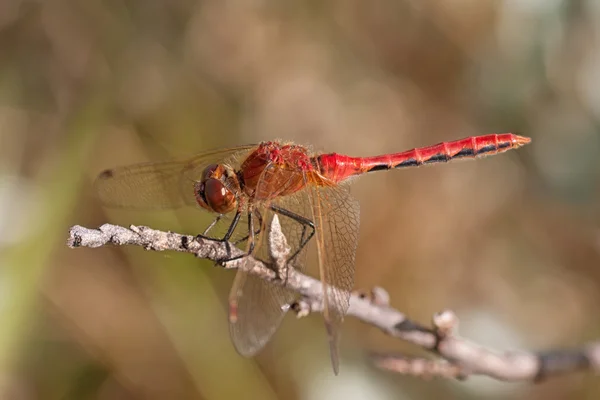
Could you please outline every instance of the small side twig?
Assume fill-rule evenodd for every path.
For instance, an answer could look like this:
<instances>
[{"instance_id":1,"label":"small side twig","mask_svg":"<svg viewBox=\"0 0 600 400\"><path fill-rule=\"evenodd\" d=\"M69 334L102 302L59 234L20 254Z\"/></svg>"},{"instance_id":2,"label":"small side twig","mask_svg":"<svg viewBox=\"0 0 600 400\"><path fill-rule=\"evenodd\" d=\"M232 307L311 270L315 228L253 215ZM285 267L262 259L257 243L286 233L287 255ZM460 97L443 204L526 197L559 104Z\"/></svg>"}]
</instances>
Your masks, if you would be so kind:
<instances>
[{"instance_id":1,"label":"small side twig","mask_svg":"<svg viewBox=\"0 0 600 400\"><path fill-rule=\"evenodd\" d=\"M502 381L538 381L546 377L582 369L600 371L600 342L591 343L581 348L540 352L499 352L484 347L460 337L457 332L458 319L452 311L445 311L434 315L431 329L410 320L401 312L389 306L389 294L381 288L376 288L370 293L352 293L347 314L380 329L387 334L409 342L429 351L442 359L434 360L416 358L412 359L396 354L377 354L372 356L374 363L382 369L424 377L433 376L463 378L474 374L485 375ZM223 242L170 232L159 231L143 226L131 226L127 228L106 224L95 230L75 225L69 230L68 247L98 247L106 245L136 245L148 250L186 252L215 262L243 254L242 250ZM299 294L302 298L293 308L299 315L323 311L322 286L321 281L302 274L285 264L285 260L290 251L276 216L270 228L269 243L274 268L250 257L243 264L240 259L221 263L226 269L235 269L243 266L249 272L266 281L285 286Z\"/></svg>"}]
</instances>

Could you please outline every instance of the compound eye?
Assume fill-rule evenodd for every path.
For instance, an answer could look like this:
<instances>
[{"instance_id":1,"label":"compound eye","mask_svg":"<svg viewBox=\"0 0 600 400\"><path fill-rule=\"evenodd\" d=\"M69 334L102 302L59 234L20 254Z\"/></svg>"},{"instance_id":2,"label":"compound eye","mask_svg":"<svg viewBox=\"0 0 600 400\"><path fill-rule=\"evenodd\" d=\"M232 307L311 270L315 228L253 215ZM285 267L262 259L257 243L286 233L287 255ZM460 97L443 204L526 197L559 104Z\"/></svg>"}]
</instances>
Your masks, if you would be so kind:
<instances>
[{"instance_id":1,"label":"compound eye","mask_svg":"<svg viewBox=\"0 0 600 400\"><path fill-rule=\"evenodd\" d=\"M211 178L219 178L215 176L214 176L219 166L218 164L209 164L203 171L201 179L201 183Z\"/></svg>"},{"instance_id":2,"label":"compound eye","mask_svg":"<svg viewBox=\"0 0 600 400\"><path fill-rule=\"evenodd\" d=\"M222 214L232 211L236 205L236 199L234 193L225 186L220 180L210 178L204 184L204 198L209 207L215 212Z\"/></svg>"},{"instance_id":3,"label":"compound eye","mask_svg":"<svg viewBox=\"0 0 600 400\"><path fill-rule=\"evenodd\" d=\"M195 182L194 187L194 192L197 203L203 208L209 210L210 210L210 206L207 204L205 196L205 183L203 182Z\"/></svg>"}]
</instances>

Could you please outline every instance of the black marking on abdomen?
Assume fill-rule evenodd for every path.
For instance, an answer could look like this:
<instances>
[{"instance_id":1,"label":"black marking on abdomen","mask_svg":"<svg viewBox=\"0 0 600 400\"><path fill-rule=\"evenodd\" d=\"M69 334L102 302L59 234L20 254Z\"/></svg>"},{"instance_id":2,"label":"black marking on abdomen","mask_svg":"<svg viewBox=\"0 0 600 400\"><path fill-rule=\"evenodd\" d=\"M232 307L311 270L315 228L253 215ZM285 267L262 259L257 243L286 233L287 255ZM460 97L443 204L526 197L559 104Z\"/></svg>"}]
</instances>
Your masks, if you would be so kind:
<instances>
[{"instance_id":1,"label":"black marking on abdomen","mask_svg":"<svg viewBox=\"0 0 600 400\"><path fill-rule=\"evenodd\" d=\"M417 166L422 165L416 159L412 158L410 158L396 165L394 168L409 167Z\"/></svg>"},{"instance_id":2,"label":"black marking on abdomen","mask_svg":"<svg viewBox=\"0 0 600 400\"><path fill-rule=\"evenodd\" d=\"M424 164L442 162L446 162L450 160L450 156L447 154L443 153L439 153L431 157L424 161Z\"/></svg>"},{"instance_id":3,"label":"black marking on abdomen","mask_svg":"<svg viewBox=\"0 0 600 400\"><path fill-rule=\"evenodd\" d=\"M512 143L510 141L507 141L499 143L497 147L498 149L502 149L511 147Z\"/></svg>"},{"instance_id":4,"label":"black marking on abdomen","mask_svg":"<svg viewBox=\"0 0 600 400\"><path fill-rule=\"evenodd\" d=\"M470 157L475 156L475 153L473 148L463 148L462 150L457 153L453 156L451 157L453 158Z\"/></svg>"},{"instance_id":5,"label":"black marking on abdomen","mask_svg":"<svg viewBox=\"0 0 600 400\"><path fill-rule=\"evenodd\" d=\"M371 172L376 171L387 170L391 168L391 167L386 164L380 164L373 167L368 171Z\"/></svg>"},{"instance_id":6,"label":"black marking on abdomen","mask_svg":"<svg viewBox=\"0 0 600 400\"><path fill-rule=\"evenodd\" d=\"M486 146L481 148L477 151L477 155L479 155L487 153L496 151L498 148L498 146L494 145L488 145Z\"/></svg>"}]
</instances>

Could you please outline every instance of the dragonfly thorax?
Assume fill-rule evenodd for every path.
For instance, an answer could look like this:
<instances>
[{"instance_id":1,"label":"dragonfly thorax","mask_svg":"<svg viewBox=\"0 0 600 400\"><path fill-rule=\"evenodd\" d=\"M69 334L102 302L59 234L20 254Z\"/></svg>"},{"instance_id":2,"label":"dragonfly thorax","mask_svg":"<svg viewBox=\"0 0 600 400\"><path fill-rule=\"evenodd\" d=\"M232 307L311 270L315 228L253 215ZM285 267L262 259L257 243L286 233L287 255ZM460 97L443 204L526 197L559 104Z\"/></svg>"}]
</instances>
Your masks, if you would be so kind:
<instances>
[{"instance_id":1,"label":"dragonfly thorax","mask_svg":"<svg viewBox=\"0 0 600 400\"><path fill-rule=\"evenodd\" d=\"M206 209L220 214L224 214L234 210L237 206L238 200L238 194L240 190L240 185L237 177L232 168L224 164L211 164L205 168L202 174L201 180L195 183L194 189L196 200L200 206Z\"/></svg>"}]
</instances>

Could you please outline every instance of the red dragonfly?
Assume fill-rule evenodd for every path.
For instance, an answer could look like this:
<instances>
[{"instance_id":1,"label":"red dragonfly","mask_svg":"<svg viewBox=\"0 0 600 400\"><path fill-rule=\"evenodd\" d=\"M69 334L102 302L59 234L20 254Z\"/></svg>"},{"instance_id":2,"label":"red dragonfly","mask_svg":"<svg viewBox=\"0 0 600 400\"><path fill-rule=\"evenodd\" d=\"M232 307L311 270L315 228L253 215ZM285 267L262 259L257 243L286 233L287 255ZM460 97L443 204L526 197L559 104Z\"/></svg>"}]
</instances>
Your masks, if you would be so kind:
<instances>
[{"instance_id":1,"label":"red dragonfly","mask_svg":"<svg viewBox=\"0 0 600 400\"><path fill-rule=\"evenodd\" d=\"M283 232L292 248L288 263L300 271L304 270L307 244L315 236L319 271L323 286L324 317L327 330L334 373L338 372L338 337L340 325L349 306L349 293L353 288L359 224L359 206L344 183L351 177L371 172L494 155L530 143L530 138L504 133L472 137L392 154L370 157L353 157L337 154L313 154L305 147L296 144L271 141L258 144L206 152L184 160L142 164L107 170L100 174L95 185L99 198L105 205L141 209L163 209L189 205L215 213L215 221L204 231L203 235L234 243L255 257L268 260L267 241L262 238L274 215L279 214ZM284 287L267 283L245 272L242 266L238 271L229 297L230 331L235 348L243 356L252 356L263 348L279 325L289 305L297 296Z\"/></svg>"}]
</instances>

